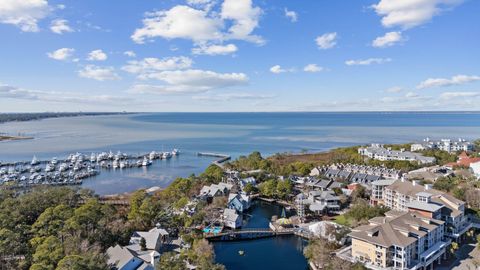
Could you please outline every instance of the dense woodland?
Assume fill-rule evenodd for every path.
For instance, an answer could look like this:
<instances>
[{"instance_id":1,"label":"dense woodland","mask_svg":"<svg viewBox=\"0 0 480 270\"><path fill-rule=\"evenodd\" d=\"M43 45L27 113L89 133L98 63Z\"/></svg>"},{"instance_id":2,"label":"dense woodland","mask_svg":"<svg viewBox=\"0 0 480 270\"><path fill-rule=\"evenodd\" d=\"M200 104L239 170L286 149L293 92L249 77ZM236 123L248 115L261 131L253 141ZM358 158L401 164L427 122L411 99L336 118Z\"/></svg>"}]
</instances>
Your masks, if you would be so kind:
<instances>
[{"instance_id":1,"label":"dense woodland","mask_svg":"<svg viewBox=\"0 0 480 270\"><path fill-rule=\"evenodd\" d=\"M54 112L46 112L44 113L0 113L0 123L15 121L24 121L39 120L49 118L69 117L78 116L86 116L105 115L120 114L118 113L95 112L72 112L68 113Z\"/></svg>"}]
</instances>

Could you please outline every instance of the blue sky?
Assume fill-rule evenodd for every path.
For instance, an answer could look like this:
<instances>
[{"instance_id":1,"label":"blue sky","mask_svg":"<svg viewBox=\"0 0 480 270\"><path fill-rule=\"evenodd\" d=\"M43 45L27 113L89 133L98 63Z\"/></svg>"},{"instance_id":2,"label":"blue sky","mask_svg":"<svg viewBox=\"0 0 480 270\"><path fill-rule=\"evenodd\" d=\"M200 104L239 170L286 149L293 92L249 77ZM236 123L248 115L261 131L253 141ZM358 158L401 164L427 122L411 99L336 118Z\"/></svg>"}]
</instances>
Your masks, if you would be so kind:
<instances>
[{"instance_id":1,"label":"blue sky","mask_svg":"<svg viewBox=\"0 0 480 270\"><path fill-rule=\"evenodd\" d=\"M472 0L376 0L364 1L302 0L294 1L220 0L150 1L142 0L104 1L0 0L0 112L34 111L297 111L480 110L480 16L480 2Z\"/></svg>"}]
</instances>

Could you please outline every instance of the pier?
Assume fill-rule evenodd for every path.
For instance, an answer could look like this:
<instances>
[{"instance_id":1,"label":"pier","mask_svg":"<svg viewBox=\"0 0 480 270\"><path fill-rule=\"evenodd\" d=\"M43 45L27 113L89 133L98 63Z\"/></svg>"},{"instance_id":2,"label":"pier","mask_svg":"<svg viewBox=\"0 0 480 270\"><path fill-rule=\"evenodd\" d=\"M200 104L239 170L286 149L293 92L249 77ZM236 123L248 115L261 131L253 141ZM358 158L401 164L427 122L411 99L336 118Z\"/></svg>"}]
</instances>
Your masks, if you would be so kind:
<instances>
[{"instance_id":1,"label":"pier","mask_svg":"<svg viewBox=\"0 0 480 270\"><path fill-rule=\"evenodd\" d=\"M214 157L221 158L213 162L211 163L223 169L224 167L223 163L231 159L231 156L217 153L202 152L198 152L197 155L200 156Z\"/></svg>"}]
</instances>

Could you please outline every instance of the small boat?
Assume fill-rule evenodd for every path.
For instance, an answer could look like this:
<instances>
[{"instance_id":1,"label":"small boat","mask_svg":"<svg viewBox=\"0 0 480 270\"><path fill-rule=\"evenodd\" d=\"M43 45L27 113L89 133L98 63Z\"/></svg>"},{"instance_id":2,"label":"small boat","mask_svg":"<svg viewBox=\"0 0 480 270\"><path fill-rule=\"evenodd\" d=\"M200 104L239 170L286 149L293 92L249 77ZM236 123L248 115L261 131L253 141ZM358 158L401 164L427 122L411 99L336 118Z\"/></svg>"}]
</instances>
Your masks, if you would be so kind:
<instances>
[{"instance_id":1,"label":"small boat","mask_svg":"<svg viewBox=\"0 0 480 270\"><path fill-rule=\"evenodd\" d=\"M31 162L31 165L35 165L39 164L39 162L37 158L35 157L37 156L33 156L33 158Z\"/></svg>"},{"instance_id":2,"label":"small boat","mask_svg":"<svg viewBox=\"0 0 480 270\"><path fill-rule=\"evenodd\" d=\"M239 250L238 252L240 256L244 256L245 252L243 250Z\"/></svg>"},{"instance_id":3,"label":"small boat","mask_svg":"<svg viewBox=\"0 0 480 270\"><path fill-rule=\"evenodd\" d=\"M174 156L176 156L180 153L178 149L172 149L174 150L170 153Z\"/></svg>"}]
</instances>

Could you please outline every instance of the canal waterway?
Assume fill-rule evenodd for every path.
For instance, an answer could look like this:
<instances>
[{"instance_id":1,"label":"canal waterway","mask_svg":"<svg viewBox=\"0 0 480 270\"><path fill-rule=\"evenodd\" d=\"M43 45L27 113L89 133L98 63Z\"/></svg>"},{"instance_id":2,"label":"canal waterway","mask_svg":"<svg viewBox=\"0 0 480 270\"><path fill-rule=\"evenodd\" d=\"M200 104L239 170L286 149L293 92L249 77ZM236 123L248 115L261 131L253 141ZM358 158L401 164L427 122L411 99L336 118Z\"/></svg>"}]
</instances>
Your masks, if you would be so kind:
<instances>
[{"instance_id":1,"label":"canal waterway","mask_svg":"<svg viewBox=\"0 0 480 270\"><path fill-rule=\"evenodd\" d=\"M280 236L269 238L239 241L219 242L213 242L216 255L216 261L226 266L227 270L259 269L294 270L303 270L308 269L307 262L303 254L303 249L308 242L296 236L289 235L287 236ZM270 220L273 215L281 216L282 212L282 207L274 204L256 201L253 206L252 210L248 213L251 217L246 219L243 228L267 228ZM239 249L245 252L243 256L238 255ZM287 216L290 214L286 212Z\"/></svg>"}]
</instances>

